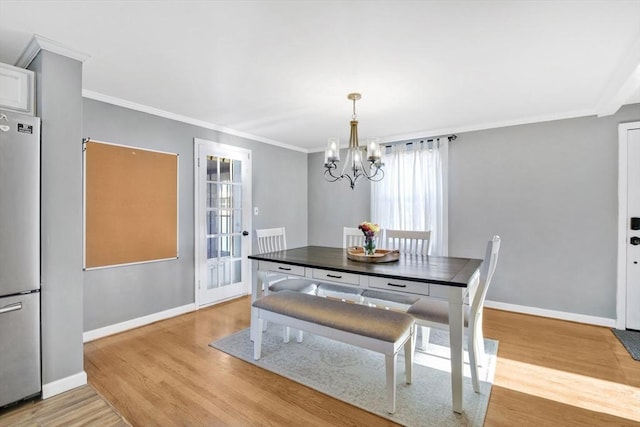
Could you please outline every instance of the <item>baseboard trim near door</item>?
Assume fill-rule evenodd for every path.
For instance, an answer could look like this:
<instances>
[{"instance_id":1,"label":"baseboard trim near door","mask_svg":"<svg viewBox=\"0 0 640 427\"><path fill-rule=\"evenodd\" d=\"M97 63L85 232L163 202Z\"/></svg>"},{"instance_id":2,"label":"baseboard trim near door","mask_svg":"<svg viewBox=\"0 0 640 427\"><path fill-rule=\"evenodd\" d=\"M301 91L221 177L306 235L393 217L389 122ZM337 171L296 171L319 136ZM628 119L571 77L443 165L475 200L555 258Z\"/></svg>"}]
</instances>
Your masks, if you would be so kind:
<instances>
[{"instance_id":1,"label":"baseboard trim near door","mask_svg":"<svg viewBox=\"0 0 640 427\"><path fill-rule=\"evenodd\" d=\"M196 308L194 303L155 313L145 316L96 329L89 331L83 332L83 341L84 343L88 342L111 335L163 320L194 311Z\"/></svg>"},{"instance_id":2,"label":"baseboard trim near door","mask_svg":"<svg viewBox=\"0 0 640 427\"><path fill-rule=\"evenodd\" d=\"M52 382L42 385L42 399L47 399L54 396L59 394L73 389L87 384L87 375L85 371L83 371L78 373Z\"/></svg>"},{"instance_id":3,"label":"baseboard trim near door","mask_svg":"<svg viewBox=\"0 0 640 427\"><path fill-rule=\"evenodd\" d=\"M534 307L511 304L486 300L484 306L487 308L491 308L514 312L562 320L607 327L615 327L616 319L606 318L594 316L551 310Z\"/></svg>"}]
</instances>

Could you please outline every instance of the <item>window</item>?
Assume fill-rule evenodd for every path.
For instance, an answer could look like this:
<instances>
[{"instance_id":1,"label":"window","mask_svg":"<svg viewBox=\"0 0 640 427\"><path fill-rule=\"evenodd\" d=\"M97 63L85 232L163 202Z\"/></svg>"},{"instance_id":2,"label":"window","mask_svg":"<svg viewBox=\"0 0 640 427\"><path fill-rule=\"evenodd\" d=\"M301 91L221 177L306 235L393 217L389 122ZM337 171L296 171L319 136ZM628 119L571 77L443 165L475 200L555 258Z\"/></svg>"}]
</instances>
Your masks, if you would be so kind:
<instances>
[{"instance_id":1,"label":"window","mask_svg":"<svg viewBox=\"0 0 640 427\"><path fill-rule=\"evenodd\" d=\"M372 186L371 210L373 221L379 224L381 228L422 231L431 231L430 254L445 256L448 252L447 197L447 187L448 139L444 137L437 139L394 144L385 148L382 158L385 174L384 180Z\"/></svg>"}]
</instances>

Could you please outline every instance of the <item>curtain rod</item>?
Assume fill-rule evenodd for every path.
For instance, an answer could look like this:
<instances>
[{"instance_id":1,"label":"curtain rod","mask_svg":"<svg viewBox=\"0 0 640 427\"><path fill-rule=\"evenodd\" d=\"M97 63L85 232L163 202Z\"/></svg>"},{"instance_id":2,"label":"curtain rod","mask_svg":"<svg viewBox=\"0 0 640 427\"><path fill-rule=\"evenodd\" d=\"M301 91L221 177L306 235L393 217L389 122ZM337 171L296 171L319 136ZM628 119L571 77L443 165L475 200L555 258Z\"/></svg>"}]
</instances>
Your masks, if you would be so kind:
<instances>
[{"instance_id":1,"label":"curtain rod","mask_svg":"<svg viewBox=\"0 0 640 427\"><path fill-rule=\"evenodd\" d=\"M411 145L415 142L418 143L422 143L435 140L446 136L436 136L436 137L420 138L413 139L406 142L402 141L398 141L386 143L385 142L384 146L387 147L400 144ZM457 135L456 134L452 134L445 137L449 140L449 142L451 142L457 139Z\"/></svg>"}]
</instances>

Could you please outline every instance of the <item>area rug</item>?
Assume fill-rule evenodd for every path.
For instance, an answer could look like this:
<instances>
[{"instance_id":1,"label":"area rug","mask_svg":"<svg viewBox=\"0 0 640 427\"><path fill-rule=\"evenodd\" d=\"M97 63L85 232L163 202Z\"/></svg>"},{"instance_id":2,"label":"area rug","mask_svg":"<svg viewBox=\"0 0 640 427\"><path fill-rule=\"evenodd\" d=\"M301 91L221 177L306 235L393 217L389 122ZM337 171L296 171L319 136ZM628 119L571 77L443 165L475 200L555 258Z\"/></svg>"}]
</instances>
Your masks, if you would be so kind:
<instances>
[{"instance_id":1,"label":"area rug","mask_svg":"<svg viewBox=\"0 0 640 427\"><path fill-rule=\"evenodd\" d=\"M463 389L463 414L455 414L452 409L448 333L433 329L426 354L417 350L414 365L413 384L407 385L404 379L405 368L403 355L398 356L396 413L392 415L385 412L385 372L384 355L357 347L305 333L304 343L297 343L293 337L286 345L282 339L282 327L271 323L263 336L262 357L257 361L253 360L253 346L247 329L213 342L210 346L338 399L406 426L483 426L494 376L498 343L493 340L484 340L488 360L480 370L480 393L473 392L466 350Z\"/></svg>"},{"instance_id":2,"label":"area rug","mask_svg":"<svg viewBox=\"0 0 640 427\"><path fill-rule=\"evenodd\" d=\"M640 362L640 331L625 330L621 330L612 328L611 330L614 334L620 341L627 350L633 359Z\"/></svg>"}]
</instances>

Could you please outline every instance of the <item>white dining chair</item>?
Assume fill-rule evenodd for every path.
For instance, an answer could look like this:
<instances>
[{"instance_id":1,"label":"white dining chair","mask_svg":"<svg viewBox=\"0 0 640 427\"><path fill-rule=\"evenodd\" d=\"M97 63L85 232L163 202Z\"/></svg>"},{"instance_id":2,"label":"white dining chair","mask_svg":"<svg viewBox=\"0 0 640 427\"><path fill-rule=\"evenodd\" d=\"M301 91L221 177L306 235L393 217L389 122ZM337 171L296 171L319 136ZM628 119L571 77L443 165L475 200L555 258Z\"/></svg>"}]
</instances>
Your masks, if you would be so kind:
<instances>
[{"instance_id":1,"label":"white dining chair","mask_svg":"<svg viewBox=\"0 0 640 427\"><path fill-rule=\"evenodd\" d=\"M362 247L364 244L364 234L359 228L355 227L343 227L343 248L354 247Z\"/></svg>"},{"instance_id":2,"label":"white dining chair","mask_svg":"<svg viewBox=\"0 0 640 427\"><path fill-rule=\"evenodd\" d=\"M361 304L363 300L362 294L363 290L359 288L328 283L319 283L317 290L317 296L335 298L345 302L347 301ZM360 229L352 227L343 227L343 248L347 248L357 246L361 247L364 243L364 234Z\"/></svg>"},{"instance_id":3,"label":"white dining chair","mask_svg":"<svg viewBox=\"0 0 640 427\"><path fill-rule=\"evenodd\" d=\"M316 294L317 285L314 281L298 278L291 278L283 274L273 273L268 273L264 279L264 293L275 292L287 290L312 294ZM285 227L277 227L279 228L256 229L256 234L258 246L258 252L261 253L273 252L287 249Z\"/></svg>"},{"instance_id":4,"label":"white dining chair","mask_svg":"<svg viewBox=\"0 0 640 427\"><path fill-rule=\"evenodd\" d=\"M398 250L402 253L407 254L426 256L428 254L431 231L420 231L398 230L386 229L383 233L383 249L389 249ZM371 306L388 309L394 309L402 311L406 311L410 306L418 301L420 297L414 297L403 294L368 289L363 292L364 303Z\"/></svg>"},{"instance_id":5,"label":"white dining chair","mask_svg":"<svg viewBox=\"0 0 640 427\"><path fill-rule=\"evenodd\" d=\"M480 269L479 281L474 294L470 296L470 304L464 304L464 324L467 334L467 349L474 391L479 394L479 379L478 367L484 364L485 358L484 339L482 329L482 315L486 294L496 268L500 246L500 237L496 235L489 240L487 245L484 259ZM432 299L422 298L406 311L416 319L416 324L422 331L422 342L424 348L428 342L430 328L449 330L448 307L448 302Z\"/></svg>"},{"instance_id":6,"label":"white dining chair","mask_svg":"<svg viewBox=\"0 0 640 427\"><path fill-rule=\"evenodd\" d=\"M431 231L416 231L400 230L386 229L384 232L384 242L385 249L395 249L400 250L401 253L405 253L424 256L428 255L430 242Z\"/></svg>"}]
</instances>

